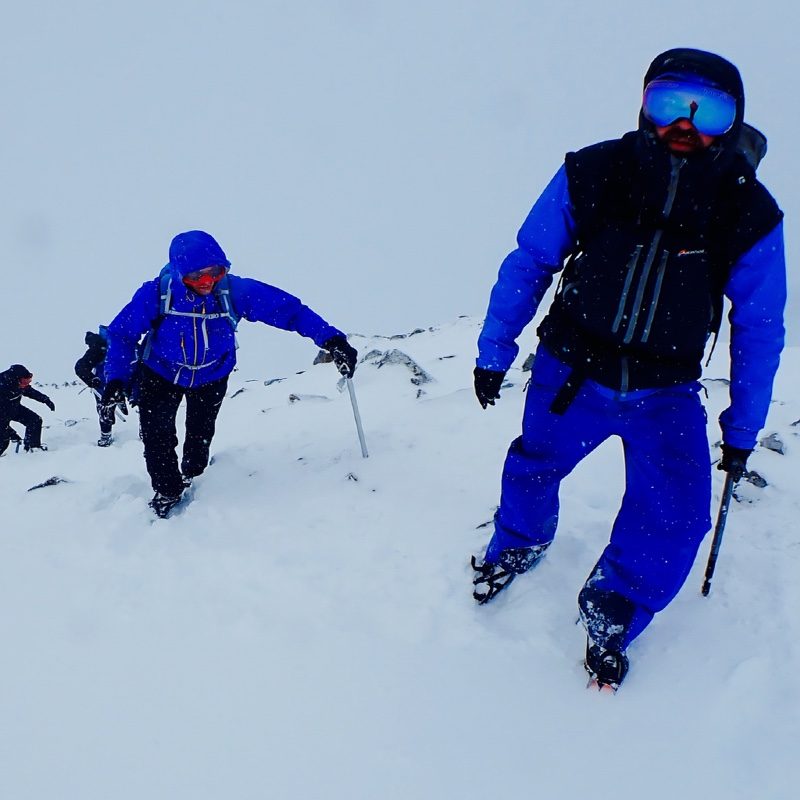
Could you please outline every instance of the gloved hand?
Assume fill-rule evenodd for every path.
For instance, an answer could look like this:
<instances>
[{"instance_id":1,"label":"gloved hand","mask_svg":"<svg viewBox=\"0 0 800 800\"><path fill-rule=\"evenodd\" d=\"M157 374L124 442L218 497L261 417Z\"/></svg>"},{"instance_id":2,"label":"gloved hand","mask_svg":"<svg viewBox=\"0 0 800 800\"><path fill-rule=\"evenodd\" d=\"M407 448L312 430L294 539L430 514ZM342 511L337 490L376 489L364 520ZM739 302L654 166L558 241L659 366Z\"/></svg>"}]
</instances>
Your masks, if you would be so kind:
<instances>
[{"instance_id":1,"label":"gloved hand","mask_svg":"<svg viewBox=\"0 0 800 800\"><path fill-rule=\"evenodd\" d=\"M98 390L102 387L103 383L99 377L95 376L92 379L90 386L93 390Z\"/></svg>"},{"instance_id":2,"label":"gloved hand","mask_svg":"<svg viewBox=\"0 0 800 800\"><path fill-rule=\"evenodd\" d=\"M344 336L337 335L327 340L321 347L330 353L337 368L342 375L347 378L352 378L356 367L358 353L356 349L349 344Z\"/></svg>"},{"instance_id":3,"label":"gloved hand","mask_svg":"<svg viewBox=\"0 0 800 800\"><path fill-rule=\"evenodd\" d=\"M119 405L127 414L127 407L125 401L125 386L123 381L118 379L112 379L106 385L102 394L101 403L102 406L113 409L113 407Z\"/></svg>"},{"instance_id":4,"label":"gloved hand","mask_svg":"<svg viewBox=\"0 0 800 800\"><path fill-rule=\"evenodd\" d=\"M52 411L50 412L55 412L56 408L55 404L53 402L49 397L45 396L45 398L43 401L46 406Z\"/></svg>"},{"instance_id":5,"label":"gloved hand","mask_svg":"<svg viewBox=\"0 0 800 800\"><path fill-rule=\"evenodd\" d=\"M495 405L495 400L500 398L500 389L505 378L506 372L475 367L474 372L474 386L476 397L483 408L486 409L488 405Z\"/></svg>"},{"instance_id":6,"label":"gloved hand","mask_svg":"<svg viewBox=\"0 0 800 800\"><path fill-rule=\"evenodd\" d=\"M747 473L746 464L748 459L753 449L743 449L734 447L723 443L721 446L722 456L717 466L718 469L728 472L735 482L739 480Z\"/></svg>"}]
</instances>

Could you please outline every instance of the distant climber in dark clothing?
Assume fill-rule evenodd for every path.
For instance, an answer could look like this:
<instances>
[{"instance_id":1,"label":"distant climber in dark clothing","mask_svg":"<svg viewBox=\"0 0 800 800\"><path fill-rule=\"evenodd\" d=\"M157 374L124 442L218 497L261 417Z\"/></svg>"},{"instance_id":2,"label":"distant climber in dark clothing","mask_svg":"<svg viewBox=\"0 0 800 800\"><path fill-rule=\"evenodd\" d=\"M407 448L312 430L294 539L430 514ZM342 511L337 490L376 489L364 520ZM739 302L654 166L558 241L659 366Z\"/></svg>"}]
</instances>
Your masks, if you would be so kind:
<instances>
[{"instance_id":1,"label":"distant climber in dark clothing","mask_svg":"<svg viewBox=\"0 0 800 800\"><path fill-rule=\"evenodd\" d=\"M0 456L4 453L15 434L8 423L15 421L25 425L24 448L26 452L48 449L41 441L42 420L40 416L21 404L21 397L25 397L47 405L51 411L55 411L55 404L45 395L30 386L33 375L26 367L16 364L0 374Z\"/></svg>"},{"instance_id":2,"label":"distant climber in dark clothing","mask_svg":"<svg viewBox=\"0 0 800 800\"><path fill-rule=\"evenodd\" d=\"M100 326L98 333L90 331L86 333L85 342L88 348L86 352L75 364L75 374L93 391L99 420L101 435L97 442L99 447L107 447L113 442L112 429L115 421L114 410L103 405L100 401L105 385L104 367L108 345L108 336L106 326Z\"/></svg>"}]
</instances>

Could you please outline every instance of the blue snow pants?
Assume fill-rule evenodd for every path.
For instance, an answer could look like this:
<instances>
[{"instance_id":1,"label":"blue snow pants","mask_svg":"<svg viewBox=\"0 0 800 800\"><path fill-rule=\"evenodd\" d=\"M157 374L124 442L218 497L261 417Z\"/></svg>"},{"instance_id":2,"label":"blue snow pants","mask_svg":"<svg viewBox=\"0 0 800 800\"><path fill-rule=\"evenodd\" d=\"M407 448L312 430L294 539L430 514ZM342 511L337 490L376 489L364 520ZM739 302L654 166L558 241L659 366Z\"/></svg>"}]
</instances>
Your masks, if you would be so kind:
<instances>
[{"instance_id":1,"label":"blue snow pants","mask_svg":"<svg viewBox=\"0 0 800 800\"><path fill-rule=\"evenodd\" d=\"M624 449L626 488L609 542L579 595L580 614L591 638L602 647L623 650L676 595L688 575L702 539L710 527L711 478L705 411L698 396L699 384L693 383L662 389L640 390L622 395L588 380L563 415L553 414L549 407L571 370L540 345L537 352L524 410L522 436L512 441L503 470L501 503L495 518L495 531L486 554L486 561L496 561L503 550L549 543L554 537L558 521L560 483L581 460L612 435L620 436Z\"/></svg>"}]
</instances>

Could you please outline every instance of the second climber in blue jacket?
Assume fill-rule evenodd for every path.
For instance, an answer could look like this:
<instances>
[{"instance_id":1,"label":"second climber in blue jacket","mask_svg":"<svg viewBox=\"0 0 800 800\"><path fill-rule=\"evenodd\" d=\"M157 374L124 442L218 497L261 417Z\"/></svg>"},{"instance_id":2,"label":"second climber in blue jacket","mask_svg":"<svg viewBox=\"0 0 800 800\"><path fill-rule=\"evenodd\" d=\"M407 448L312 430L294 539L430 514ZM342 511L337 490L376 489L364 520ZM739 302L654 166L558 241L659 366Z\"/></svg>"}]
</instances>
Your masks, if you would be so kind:
<instances>
[{"instance_id":1,"label":"second climber in blue jacket","mask_svg":"<svg viewBox=\"0 0 800 800\"><path fill-rule=\"evenodd\" d=\"M711 481L706 416L697 392L706 343L719 326L724 295L730 302L731 345L730 405L720 417L723 439L720 468L740 478L765 420L784 339L783 315L786 287L781 210L755 175L754 166L765 151L765 139L744 123L744 91L737 67L717 55L693 49L673 49L655 58L646 74L638 130L570 154L534 206L518 234L518 247L502 262L478 344L474 391L484 408L498 399L504 376L519 351L515 340L533 317L554 274L562 273L555 298L537 331L540 340L527 393L521 435L512 442L505 463L494 534L482 561L474 560L474 598L484 604L539 561L557 532L560 481L587 455L612 435L621 438L624 451L626 490L607 545L579 594L580 615L588 635L585 667L598 684L618 687L628 670L627 646L673 598L685 581L710 522Z\"/></svg>"},{"instance_id":2,"label":"second climber in blue jacket","mask_svg":"<svg viewBox=\"0 0 800 800\"><path fill-rule=\"evenodd\" d=\"M216 420L236 358L235 328L240 318L298 332L329 352L341 373L350 378L356 367L357 353L342 333L292 295L260 281L229 274L230 263L219 244L208 233L195 230L176 235L169 248L169 262L159 277L144 283L108 327L108 349L106 357L103 402L108 408L123 402L135 382L146 465L155 493L150 505L158 516L167 517L192 479L206 470ZM177 457L176 413L183 397L186 401L186 434L180 466Z\"/></svg>"}]
</instances>

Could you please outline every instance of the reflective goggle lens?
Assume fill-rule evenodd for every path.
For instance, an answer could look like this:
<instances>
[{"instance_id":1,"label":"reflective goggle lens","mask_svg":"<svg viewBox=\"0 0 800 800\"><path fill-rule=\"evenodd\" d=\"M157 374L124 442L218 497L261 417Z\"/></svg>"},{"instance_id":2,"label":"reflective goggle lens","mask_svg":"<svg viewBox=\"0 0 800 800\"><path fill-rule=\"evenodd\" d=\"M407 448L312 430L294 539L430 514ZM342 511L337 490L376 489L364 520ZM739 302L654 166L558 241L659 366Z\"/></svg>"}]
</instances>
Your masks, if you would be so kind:
<instances>
[{"instance_id":1,"label":"reflective goggle lens","mask_svg":"<svg viewBox=\"0 0 800 800\"><path fill-rule=\"evenodd\" d=\"M679 119L688 119L701 134L712 136L719 136L730 130L735 120L736 112L736 101L732 96L716 88L698 83L670 80L654 80L645 87L642 106L644 116L656 126L665 127Z\"/></svg>"}]
</instances>

